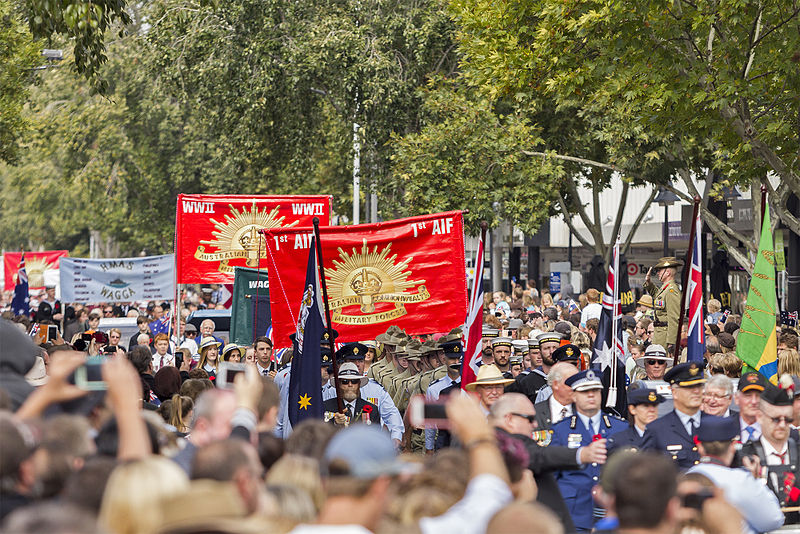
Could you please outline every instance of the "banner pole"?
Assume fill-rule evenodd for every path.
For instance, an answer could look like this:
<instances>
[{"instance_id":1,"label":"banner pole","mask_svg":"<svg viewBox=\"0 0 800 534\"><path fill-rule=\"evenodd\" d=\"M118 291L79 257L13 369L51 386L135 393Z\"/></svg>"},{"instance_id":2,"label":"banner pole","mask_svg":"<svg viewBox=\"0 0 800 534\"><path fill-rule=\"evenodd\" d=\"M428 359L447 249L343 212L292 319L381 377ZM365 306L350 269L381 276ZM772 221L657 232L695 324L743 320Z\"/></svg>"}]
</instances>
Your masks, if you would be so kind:
<instances>
[{"instance_id":1,"label":"banner pole","mask_svg":"<svg viewBox=\"0 0 800 534\"><path fill-rule=\"evenodd\" d=\"M313 222L314 232L317 250L317 257L321 288L322 288L324 308L326 321L326 330L328 334L328 342L333 362L334 382L336 392L337 406L339 412L344 414L344 405L341 394L338 373L338 362L336 361L334 347L332 331L332 325L328 299L327 289L324 271L324 264L323 260L318 217L314 217Z\"/></svg>"},{"instance_id":2,"label":"banner pole","mask_svg":"<svg viewBox=\"0 0 800 534\"><path fill-rule=\"evenodd\" d=\"M677 365L680 353L680 344L682 332L682 328L685 316L686 297L688 290L688 286L689 276L693 259L694 243L696 237L696 221L701 200L699 196L695 196L692 215L688 249L683 273L682 282L681 302L678 327L674 346L673 359L673 365Z\"/></svg>"}]
</instances>

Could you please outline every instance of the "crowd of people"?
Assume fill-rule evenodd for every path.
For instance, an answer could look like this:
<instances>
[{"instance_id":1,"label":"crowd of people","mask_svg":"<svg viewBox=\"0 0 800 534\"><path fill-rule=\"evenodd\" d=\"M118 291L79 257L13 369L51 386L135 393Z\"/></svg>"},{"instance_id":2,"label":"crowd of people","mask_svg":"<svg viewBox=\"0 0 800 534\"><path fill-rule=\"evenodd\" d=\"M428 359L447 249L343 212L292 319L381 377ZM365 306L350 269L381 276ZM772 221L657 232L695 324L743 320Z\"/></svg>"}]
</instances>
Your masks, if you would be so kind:
<instances>
[{"instance_id":1,"label":"crowd of people","mask_svg":"<svg viewBox=\"0 0 800 534\"><path fill-rule=\"evenodd\" d=\"M323 419L290 424L288 404L293 352L263 335L246 347L230 342L207 319L197 328L185 319L194 308L219 306L211 289L186 296L175 333L169 303L102 303L96 307L62 306L49 290L34 300L30 316L1 315L0 332L0 518L5 532L99 533L122 534L214 532L360 533L364 532L557 533L569 532L706 533L767 532L800 521L800 360L797 331L783 324L778 333L778 385L745 368L735 354L741 317L723 312L718 301L707 302L706 353L703 363L674 360L672 344L656 325L660 299L645 294L622 320L627 412L606 409L607 386L591 363L602 305L600 292L591 288L572 301L528 286L486 295L477 379L462 386L463 366L469 364L462 330L411 336L394 324L374 339L334 345L338 333L330 328L320 341ZM100 330L101 317L136 317L139 331L126 340L118 329ZM245 364L249 370L226 382L220 373L223 362ZM58 335L41 337L54 324Z\"/></svg>"}]
</instances>

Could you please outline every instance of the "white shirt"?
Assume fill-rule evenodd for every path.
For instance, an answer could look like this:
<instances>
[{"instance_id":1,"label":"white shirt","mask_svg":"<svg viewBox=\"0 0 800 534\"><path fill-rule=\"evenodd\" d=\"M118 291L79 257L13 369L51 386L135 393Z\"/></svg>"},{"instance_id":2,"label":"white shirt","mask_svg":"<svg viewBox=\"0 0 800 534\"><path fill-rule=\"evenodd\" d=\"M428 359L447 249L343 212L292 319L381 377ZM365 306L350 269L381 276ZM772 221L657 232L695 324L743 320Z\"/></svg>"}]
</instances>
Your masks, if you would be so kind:
<instances>
[{"instance_id":1,"label":"white shirt","mask_svg":"<svg viewBox=\"0 0 800 534\"><path fill-rule=\"evenodd\" d=\"M762 435L760 442L763 448L767 465L783 465L789 463L788 452L788 442L784 442L782 449L778 452Z\"/></svg>"},{"instance_id":2,"label":"white shirt","mask_svg":"<svg viewBox=\"0 0 800 534\"><path fill-rule=\"evenodd\" d=\"M749 426L753 428L754 430L752 438L753 441L761 439L761 427L759 422L757 421L749 425L745 422L741 416L739 417L740 425L740 436L742 443L750 441L749 433L745 428Z\"/></svg>"},{"instance_id":3,"label":"white shirt","mask_svg":"<svg viewBox=\"0 0 800 534\"><path fill-rule=\"evenodd\" d=\"M583 309L581 313L581 326L585 327L588 320L594 318L599 319L601 315L602 309L602 305L599 303L588 303Z\"/></svg>"},{"instance_id":4,"label":"white shirt","mask_svg":"<svg viewBox=\"0 0 800 534\"><path fill-rule=\"evenodd\" d=\"M700 424L701 418L701 413L699 410L692 416L689 415L682 412L676 408L675 411L687 432L689 436L693 435L691 423L693 420L694 424L694 430L696 431Z\"/></svg>"},{"instance_id":5,"label":"white shirt","mask_svg":"<svg viewBox=\"0 0 800 534\"><path fill-rule=\"evenodd\" d=\"M601 415L599 410L594 416L590 417L579 412L577 414L584 426L586 428L593 434L598 434L600 429Z\"/></svg>"},{"instance_id":6,"label":"white shirt","mask_svg":"<svg viewBox=\"0 0 800 534\"><path fill-rule=\"evenodd\" d=\"M570 405L565 406L561 404L556 400L554 396L552 396L548 399L551 412L551 426L565 418L572 416L572 406ZM563 408L567 408L564 417L561 417L561 413Z\"/></svg>"},{"instance_id":7,"label":"white shirt","mask_svg":"<svg viewBox=\"0 0 800 534\"><path fill-rule=\"evenodd\" d=\"M689 468L688 473L699 473L707 477L718 487L723 490L725 498L742 514L745 524L742 532L748 534L755 532L768 532L776 530L784 523L784 517L776 496L770 489L759 480L755 479L749 472L743 469L734 469L710 463L702 463Z\"/></svg>"},{"instance_id":8,"label":"white shirt","mask_svg":"<svg viewBox=\"0 0 800 534\"><path fill-rule=\"evenodd\" d=\"M152 358L152 366L154 374L163 367L168 366L174 366L175 362L174 355L166 353L163 357L156 352ZM163 364L162 361L162 357L163 359Z\"/></svg>"},{"instance_id":9,"label":"white shirt","mask_svg":"<svg viewBox=\"0 0 800 534\"><path fill-rule=\"evenodd\" d=\"M292 534L371 534L371 531L360 525L318 525L300 524L289 533Z\"/></svg>"},{"instance_id":10,"label":"white shirt","mask_svg":"<svg viewBox=\"0 0 800 534\"><path fill-rule=\"evenodd\" d=\"M489 521L497 512L513 500L513 496L508 485L502 479L490 474L483 474L475 477L470 480L463 498L449 509L446 513L436 517L427 517L420 519L419 526L422 534L437 534L448 533L471 534L484 534Z\"/></svg>"}]
</instances>

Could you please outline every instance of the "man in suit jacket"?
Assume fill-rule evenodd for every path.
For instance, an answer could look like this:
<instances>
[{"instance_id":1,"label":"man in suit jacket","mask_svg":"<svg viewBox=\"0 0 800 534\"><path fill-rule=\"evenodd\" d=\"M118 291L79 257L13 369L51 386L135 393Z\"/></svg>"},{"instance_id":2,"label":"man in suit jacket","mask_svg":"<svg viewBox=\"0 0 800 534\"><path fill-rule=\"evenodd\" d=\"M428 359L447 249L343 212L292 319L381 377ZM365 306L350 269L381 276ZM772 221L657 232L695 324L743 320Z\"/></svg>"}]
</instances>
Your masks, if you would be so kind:
<instances>
[{"instance_id":1,"label":"man in suit jacket","mask_svg":"<svg viewBox=\"0 0 800 534\"><path fill-rule=\"evenodd\" d=\"M530 436L535 427L534 415L538 415L530 401L525 395L517 393L506 393L492 407L490 413L490 421L499 433L506 433L521 441L528 451L530 459L529 468L533 473L538 489L537 500L552 510L560 519L566 532L574 532L572 519L553 475L553 471L579 469L582 464L589 464L602 461L605 456L605 446L599 440L577 450L558 446L541 447Z\"/></svg>"},{"instance_id":2,"label":"man in suit jacket","mask_svg":"<svg viewBox=\"0 0 800 534\"><path fill-rule=\"evenodd\" d=\"M350 362L341 364L338 375L343 404L343 412L338 412L338 405L336 396L324 401L324 420L338 426L347 426L352 423L358 422L366 424L380 424L380 413L376 405L361 398L360 393L360 387L368 382L368 378L359 373L357 366Z\"/></svg>"},{"instance_id":3,"label":"man in suit jacket","mask_svg":"<svg viewBox=\"0 0 800 534\"><path fill-rule=\"evenodd\" d=\"M651 449L670 455L680 469L687 469L699 463L700 456L694 440L703 415L700 409L703 399L703 386L706 381L702 367L695 361L675 366L666 373L665 379L671 385L674 407L673 411L649 424L644 434L641 447L645 450Z\"/></svg>"},{"instance_id":4,"label":"man in suit jacket","mask_svg":"<svg viewBox=\"0 0 800 534\"><path fill-rule=\"evenodd\" d=\"M658 417L658 406L665 399L653 389L643 388L634 388L627 391L627 401L629 414L632 419L632 423L630 427L609 437L607 446L609 454L619 450L629 449L640 450L645 428Z\"/></svg>"}]
</instances>

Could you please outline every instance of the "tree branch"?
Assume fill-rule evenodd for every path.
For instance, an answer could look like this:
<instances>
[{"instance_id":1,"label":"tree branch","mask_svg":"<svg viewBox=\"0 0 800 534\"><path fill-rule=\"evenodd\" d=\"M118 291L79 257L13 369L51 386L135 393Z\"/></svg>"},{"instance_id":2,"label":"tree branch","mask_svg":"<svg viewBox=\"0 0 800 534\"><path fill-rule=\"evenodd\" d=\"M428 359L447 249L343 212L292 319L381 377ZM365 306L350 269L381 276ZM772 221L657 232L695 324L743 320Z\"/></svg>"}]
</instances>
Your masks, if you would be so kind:
<instances>
[{"instance_id":1,"label":"tree branch","mask_svg":"<svg viewBox=\"0 0 800 534\"><path fill-rule=\"evenodd\" d=\"M565 222L568 226L571 232L579 241L584 246L590 249L594 248L592 244L580 234L574 226L569 215L569 211L567 208L566 203L562 197L558 195L558 200L562 213Z\"/></svg>"},{"instance_id":2,"label":"tree branch","mask_svg":"<svg viewBox=\"0 0 800 534\"><path fill-rule=\"evenodd\" d=\"M615 166L587 159L564 155L556 154L552 154L541 152L523 150L522 153L526 155L547 158L551 158L600 168L628 175L632 175L629 172Z\"/></svg>"},{"instance_id":3,"label":"tree branch","mask_svg":"<svg viewBox=\"0 0 800 534\"><path fill-rule=\"evenodd\" d=\"M624 242L621 250L621 254L625 254L629 248L636 231L641 224L657 193L658 189L654 186L649 197L642 207Z\"/></svg>"}]
</instances>

